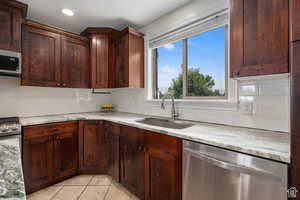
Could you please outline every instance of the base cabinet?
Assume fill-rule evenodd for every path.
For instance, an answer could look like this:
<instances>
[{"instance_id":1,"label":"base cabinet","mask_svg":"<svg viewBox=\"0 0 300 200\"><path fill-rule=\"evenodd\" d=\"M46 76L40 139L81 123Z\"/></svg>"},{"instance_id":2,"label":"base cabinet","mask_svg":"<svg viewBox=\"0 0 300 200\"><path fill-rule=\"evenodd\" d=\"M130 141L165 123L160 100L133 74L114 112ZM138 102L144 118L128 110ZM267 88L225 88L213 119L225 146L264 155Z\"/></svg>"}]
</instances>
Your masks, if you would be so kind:
<instances>
[{"instance_id":1,"label":"base cabinet","mask_svg":"<svg viewBox=\"0 0 300 200\"><path fill-rule=\"evenodd\" d=\"M146 187L145 200L182 200L181 193L181 176L182 178L181 169L181 153L182 145L181 140L176 138L155 133L145 132L146 140L146 149L145 163L146 169L145 173L146 183Z\"/></svg>"},{"instance_id":2,"label":"base cabinet","mask_svg":"<svg viewBox=\"0 0 300 200\"><path fill-rule=\"evenodd\" d=\"M54 173L53 167L54 162L53 151L54 151L53 146L53 136L46 136L42 137L25 139L23 141L23 161L24 175L26 190L27 193L30 193L41 188L46 185L53 181Z\"/></svg>"},{"instance_id":3,"label":"base cabinet","mask_svg":"<svg viewBox=\"0 0 300 200\"><path fill-rule=\"evenodd\" d=\"M95 174L102 174L106 173L107 169L107 158L105 138L104 121L80 121L79 124L79 168L82 173Z\"/></svg>"},{"instance_id":4,"label":"base cabinet","mask_svg":"<svg viewBox=\"0 0 300 200\"><path fill-rule=\"evenodd\" d=\"M78 169L78 134L75 130L74 132L70 132L54 136L54 148L55 152L54 156L55 160L55 177L60 178L64 178L69 177L72 175L76 174L76 173Z\"/></svg>"},{"instance_id":5,"label":"base cabinet","mask_svg":"<svg viewBox=\"0 0 300 200\"><path fill-rule=\"evenodd\" d=\"M31 193L56 182L77 174L78 164L78 121L73 122L57 123L43 125L29 126L23 128L23 164L26 192Z\"/></svg>"},{"instance_id":6,"label":"base cabinet","mask_svg":"<svg viewBox=\"0 0 300 200\"><path fill-rule=\"evenodd\" d=\"M182 140L177 138L132 127L120 125L115 123L94 120L96 121L78 121L23 127L23 161L26 191L30 193L38 190L79 173L88 174L108 174L117 182L119 182L132 193L142 200L182 200L182 171L181 167L182 163Z\"/></svg>"},{"instance_id":7,"label":"base cabinet","mask_svg":"<svg viewBox=\"0 0 300 200\"><path fill-rule=\"evenodd\" d=\"M120 180L120 166L119 162L120 158L119 152L120 152L119 144L120 132L120 125L118 124L109 122L105 122L105 131L106 137L105 135L106 141L106 152L108 165L107 166L107 172L115 181L119 182Z\"/></svg>"},{"instance_id":8,"label":"base cabinet","mask_svg":"<svg viewBox=\"0 0 300 200\"><path fill-rule=\"evenodd\" d=\"M132 127L125 126L121 126L120 148L120 152L121 178L120 180L121 184L134 194L139 198L144 200L145 188L145 161L144 144L145 144L143 131Z\"/></svg>"}]
</instances>

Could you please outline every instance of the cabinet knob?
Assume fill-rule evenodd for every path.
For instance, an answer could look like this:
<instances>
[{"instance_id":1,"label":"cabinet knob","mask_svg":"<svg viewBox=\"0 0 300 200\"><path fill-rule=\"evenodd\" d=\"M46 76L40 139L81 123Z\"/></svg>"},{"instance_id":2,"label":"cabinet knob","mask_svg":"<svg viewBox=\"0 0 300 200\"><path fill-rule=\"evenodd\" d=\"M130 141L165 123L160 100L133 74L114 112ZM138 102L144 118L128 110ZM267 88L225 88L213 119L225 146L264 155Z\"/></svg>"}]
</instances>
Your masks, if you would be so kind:
<instances>
[{"instance_id":1,"label":"cabinet knob","mask_svg":"<svg viewBox=\"0 0 300 200\"><path fill-rule=\"evenodd\" d=\"M61 83L57 83L56 86L60 87L61 85Z\"/></svg>"}]
</instances>

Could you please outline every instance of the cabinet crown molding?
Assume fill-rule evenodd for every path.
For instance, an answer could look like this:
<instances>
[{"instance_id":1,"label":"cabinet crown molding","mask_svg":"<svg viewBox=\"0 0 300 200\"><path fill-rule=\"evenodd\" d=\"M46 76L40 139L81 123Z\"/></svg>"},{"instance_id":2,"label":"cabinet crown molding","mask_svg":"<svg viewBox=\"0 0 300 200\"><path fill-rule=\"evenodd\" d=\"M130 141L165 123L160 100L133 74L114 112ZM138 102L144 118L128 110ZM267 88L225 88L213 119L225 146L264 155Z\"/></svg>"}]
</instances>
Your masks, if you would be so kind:
<instances>
[{"instance_id":1,"label":"cabinet crown molding","mask_svg":"<svg viewBox=\"0 0 300 200\"><path fill-rule=\"evenodd\" d=\"M65 31L63 29L57 28L52 27L38 22L33 20L31 20L27 19L23 21L23 24L26 25L37 28L47 31L48 31L63 35L63 36L72 37L72 38L84 41L89 41L89 38L85 37L81 35Z\"/></svg>"},{"instance_id":2,"label":"cabinet crown molding","mask_svg":"<svg viewBox=\"0 0 300 200\"><path fill-rule=\"evenodd\" d=\"M5 5L19 9L20 9L23 17L26 18L28 9L28 5L24 3L14 0L0 0L0 3Z\"/></svg>"},{"instance_id":3,"label":"cabinet crown molding","mask_svg":"<svg viewBox=\"0 0 300 200\"><path fill-rule=\"evenodd\" d=\"M108 27L89 27L87 28L80 34L87 37L88 36L94 34L101 34L114 35L118 33L119 33L119 31L115 29Z\"/></svg>"}]
</instances>

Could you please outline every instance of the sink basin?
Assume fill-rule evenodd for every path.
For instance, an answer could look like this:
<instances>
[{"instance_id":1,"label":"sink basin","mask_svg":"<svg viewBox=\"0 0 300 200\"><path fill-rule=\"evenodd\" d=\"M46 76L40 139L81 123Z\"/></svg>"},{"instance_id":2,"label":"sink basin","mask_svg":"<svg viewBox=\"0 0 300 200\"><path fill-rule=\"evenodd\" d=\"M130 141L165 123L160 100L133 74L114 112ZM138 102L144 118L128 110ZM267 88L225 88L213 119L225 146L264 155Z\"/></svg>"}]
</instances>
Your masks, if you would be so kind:
<instances>
[{"instance_id":1,"label":"sink basin","mask_svg":"<svg viewBox=\"0 0 300 200\"><path fill-rule=\"evenodd\" d=\"M179 129L183 129L188 128L193 126L194 124L182 122L165 119L153 118L146 118L142 120L137 120L136 122L145 124L149 125L162 127L166 128Z\"/></svg>"}]
</instances>

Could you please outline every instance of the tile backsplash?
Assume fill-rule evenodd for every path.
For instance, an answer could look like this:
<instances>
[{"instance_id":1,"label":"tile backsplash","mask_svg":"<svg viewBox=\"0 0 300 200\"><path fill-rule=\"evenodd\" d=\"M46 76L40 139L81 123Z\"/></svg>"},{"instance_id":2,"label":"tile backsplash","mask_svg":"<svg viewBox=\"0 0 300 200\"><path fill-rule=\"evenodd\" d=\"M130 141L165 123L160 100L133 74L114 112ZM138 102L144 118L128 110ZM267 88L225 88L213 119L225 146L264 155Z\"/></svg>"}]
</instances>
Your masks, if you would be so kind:
<instances>
[{"instance_id":1,"label":"tile backsplash","mask_svg":"<svg viewBox=\"0 0 300 200\"><path fill-rule=\"evenodd\" d=\"M85 112L100 111L100 104L109 103L112 95L92 95L91 90L89 89L77 89L57 88L35 87L24 87L20 86L18 78L8 77L0 77L0 117L17 116L35 116L39 115L60 114L68 113Z\"/></svg>"},{"instance_id":2,"label":"tile backsplash","mask_svg":"<svg viewBox=\"0 0 300 200\"><path fill-rule=\"evenodd\" d=\"M116 106L118 111L168 117L170 116L170 104L168 101L165 110L160 109L160 101L146 101L146 89L116 89L112 90L112 95L92 95L91 90L87 89L46 88L40 87L23 87L19 86L19 79L7 77L0 77L0 117L15 116L30 116L84 112L100 111L100 104L112 102ZM239 103L228 103L212 102L208 103L190 102L176 102L176 106L179 111L181 119L207 122L238 126L271 130L277 131L290 132L290 82L288 74L283 76L265 77L250 79L248 78L239 80Z\"/></svg>"},{"instance_id":3,"label":"tile backsplash","mask_svg":"<svg viewBox=\"0 0 300 200\"><path fill-rule=\"evenodd\" d=\"M277 131L290 132L290 84L289 75L286 75L258 77L248 78L239 80L239 104L225 104L220 106L218 102L205 103L193 102L188 103L184 102L177 102L176 106L180 113L180 118L182 119L224 124L244 127L264 129ZM170 117L170 105L166 105L166 110L161 110L159 101L145 101L146 89L115 89L112 94L112 100L119 111Z\"/></svg>"}]
</instances>

